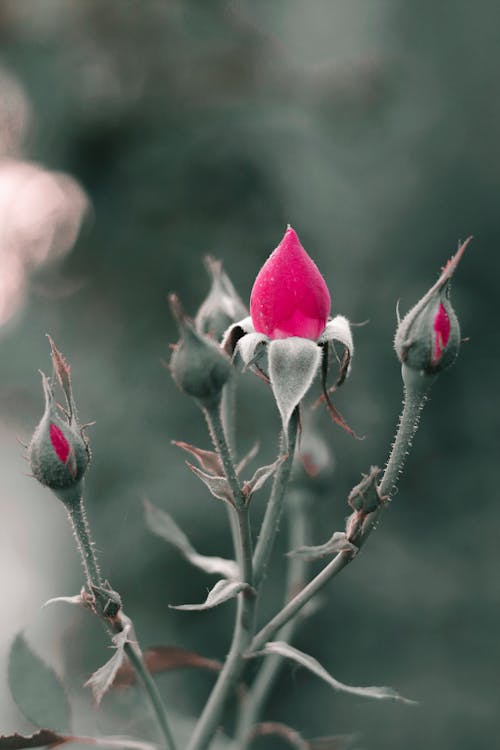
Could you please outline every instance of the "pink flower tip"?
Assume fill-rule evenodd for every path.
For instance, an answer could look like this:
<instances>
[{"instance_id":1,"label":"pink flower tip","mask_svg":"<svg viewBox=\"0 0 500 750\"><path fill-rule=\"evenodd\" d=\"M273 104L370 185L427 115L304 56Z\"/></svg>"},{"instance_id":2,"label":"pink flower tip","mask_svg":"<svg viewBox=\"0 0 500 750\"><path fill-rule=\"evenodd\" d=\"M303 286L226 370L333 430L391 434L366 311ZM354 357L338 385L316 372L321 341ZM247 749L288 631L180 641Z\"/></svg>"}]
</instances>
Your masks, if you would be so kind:
<instances>
[{"instance_id":1,"label":"pink flower tip","mask_svg":"<svg viewBox=\"0 0 500 750\"><path fill-rule=\"evenodd\" d=\"M330 294L323 278L316 265L303 248L294 229L289 226L282 240L261 269L253 285L250 302L250 311L255 331L266 335L271 339L298 337L315 340L320 336L326 326L331 306Z\"/></svg>"},{"instance_id":2,"label":"pink flower tip","mask_svg":"<svg viewBox=\"0 0 500 750\"><path fill-rule=\"evenodd\" d=\"M70 452L70 446L66 438L60 428L52 422L50 425L50 439L55 452L61 462L66 463Z\"/></svg>"},{"instance_id":3,"label":"pink flower tip","mask_svg":"<svg viewBox=\"0 0 500 750\"><path fill-rule=\"evenodd\" d=\"M451 326L449 317L443 304L444 303L440 303L433 322L434 340L434 346L433 357L434 363L437 363L440 359L447 345L450 335Z\"/></svg>"}]
</instances>

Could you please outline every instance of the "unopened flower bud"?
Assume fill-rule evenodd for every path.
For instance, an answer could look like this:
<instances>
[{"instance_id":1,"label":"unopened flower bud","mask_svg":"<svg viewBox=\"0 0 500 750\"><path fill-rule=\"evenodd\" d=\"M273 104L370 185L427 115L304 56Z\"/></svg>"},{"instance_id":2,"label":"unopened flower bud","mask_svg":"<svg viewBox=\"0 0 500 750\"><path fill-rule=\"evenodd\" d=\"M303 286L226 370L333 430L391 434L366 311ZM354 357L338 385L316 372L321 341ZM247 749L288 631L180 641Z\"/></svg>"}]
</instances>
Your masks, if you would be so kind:
<instances>
[{"instance_id":1,"label":"unopened flower bud","mask_svg":"<svg viewBox=\"0 0 500 750\"><path fill-rule=\"evenodd\" d=\"M232 366L228 357L218 344L208 337L198 332L193 322L184 315L178 299L175 295L169 295L171 309L177 321L181 337L179 342L175 345L169 366L173 378L180 389L201 402L206 406L213 404L219 399L223 388L231 376Z\"/></svg>"},{"instance_id":2,"label":"unopened flower bud","mask_svg":"<svg viewBox=\"0 0 500 750\"><path fill-rule=\"evenodd\" d=\"M42 484L56 492L74 487L80 482L90 462L90 454L86 440L75 420L68 418L56 403L51 385L47 377L42 373L43 386L45 398L45 410L42 418L34 433L28 449L28 456L34 477Z\"/></svg>"},{"instance_id":3,"label":"unopened flower bud","mask_svg":"<svg viewBox=\"0 0 500 750\"><path fill-rule=\"evenodd\" d=\"M437 282L427 293L407 314L399 323L395 338L395 349L399 359L408 369L432 376L451 365L458 355L461 339L459 322L449 299L450 283L453 274L470 239L459 248L457 253L445 266Z\"/></svg>"},{"instance_id":4,"label":"unopened flower bud","mask_svg":"<svg viewBox=\"0 0 500 750\"><path fill-rule=\"evenodd\" d=\"M227 274L223 271L221 262L207 255L205 259L205 264L212 281L211 288L207 297L200 307L195 318L196 330L200 333L208 335L219 341L226 330L231 324L247 316L247 311Z\"/></svg>"},{"instance_id":5,"label":"unopened flower bud","mask_svg":"<svg viewBox=\"0 0 500 750\"><path fill-rule=\"evenodd\" d=\"M295 231L289 226L281 242L268 259L257 276L251 293L250 310L254 328L257 333L265 334L271 339L295 337L317 340L324 330L330 313L331 301L327 286L318 268L303 248Z\"/></svg>"}]
</instances>

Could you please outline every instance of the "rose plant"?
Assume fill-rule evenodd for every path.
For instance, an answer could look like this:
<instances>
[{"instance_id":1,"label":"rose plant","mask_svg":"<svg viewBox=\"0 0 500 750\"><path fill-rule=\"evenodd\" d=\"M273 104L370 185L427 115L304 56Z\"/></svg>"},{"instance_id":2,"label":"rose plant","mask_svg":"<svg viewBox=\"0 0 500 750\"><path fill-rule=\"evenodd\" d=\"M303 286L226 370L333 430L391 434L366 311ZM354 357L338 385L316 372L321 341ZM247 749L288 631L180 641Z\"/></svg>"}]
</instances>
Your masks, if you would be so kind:
<instances>
[{"instance_id":1,"label":"rose plant","mask_svg":"<svg viewBox=\"0 0 500 750\"><path fill-rule=\"evenodd\" d=\"M388 687L354 687L338 681L316 659L292 646L296 625L318 593L355 559L395 493L428 394L437 376L457 359L461 341L459 322L450 302L450 282L470 240L465 241L423 298L398 322L394 346L402 368L404 406L385 468L371 466L346 498L350 511L344 530L335 531L326 542L313 546L309 537L308 493L292 479L292 470L301 431L304 466L311 475L328 466L328 452L313 445L316 438L309 430L307 398L320 380L319 400L325 404L334 422L354 434L331 400L334 393L348 378L354 350L350 322L342 315L331 316L331 297L324 278L291 227L257 275L250 297L250 316L218 260L206 260L213 287L193 320L186 315L176 295L170 295L170 305L179 329L179 341L174 345L169 367L177 387L196 401L207 423L213 451L180 442L175 443L190 456L189 468L226 507L235 558L202 556L168 514L146 501L145 518L151 531L173 545L193 566L219 577L203 603L175 605L178 610L203 611L236 599L232 642L207 702L196 722L183 719L165 702L152 673L180 664L213 667L214 661L178 647L142 651L131 618L125 614L122 598L101 573L84 508L84 478L92 459L84 425L79 423L68 363L50 338L53 377L42 376L46 409L27 450L34 477L61 500L68 514L82 560L85 581L80 595L53 599L86 608L102 621L114 647L113 655L88 681L97 707L107 691L137 681L141 683L158 727L157 737L75 736L70 726L67 695L52 670L38 659L20 635L11 649L10 678L11 692L26 717L39 729L32 735L5 735L0 738L0 749L54 746L72 742L116 747L203 750L210 747L247 750L263 735L273 735L301 750L348 747L349 738L334 737L307 741L291 726L261 720L262 710L284 659L311 671L333 689L376 700L414 703ZM235 417L234 396L241 370L250 370L270 386L282 421L280 450L274 462L260 467L247 479L247 466L256 453L237 459L234 447ZM282 606L268 622L259 622L258 611L281 515L287 516L291 548ZM250 514L252 496L269 484L271 489L258 534ZM231 724L218 733L229 698L239 694ZM327 560L317 575L309 574L308 561ZM37 678L43 686L45 709L40 711L40 692L32 690ZM57 406L55 388L63 390L65 406ZM243 695L239 689L244 676L247 687ZM329 376L335 363L338 372ZM343 349L338 358L335 345Z\"/></svg>"}]
</instances>

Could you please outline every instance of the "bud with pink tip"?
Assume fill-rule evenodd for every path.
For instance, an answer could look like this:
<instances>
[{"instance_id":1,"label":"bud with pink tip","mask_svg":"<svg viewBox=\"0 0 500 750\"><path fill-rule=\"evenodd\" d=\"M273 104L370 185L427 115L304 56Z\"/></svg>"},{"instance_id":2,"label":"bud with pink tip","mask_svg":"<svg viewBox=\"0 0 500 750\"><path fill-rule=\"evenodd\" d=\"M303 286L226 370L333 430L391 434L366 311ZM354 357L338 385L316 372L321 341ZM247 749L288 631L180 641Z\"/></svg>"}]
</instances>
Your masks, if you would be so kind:
<instances>
[{"instance_id":1,"label":"bud with pink tip","mask_svg":"<svg viewBox=\"0 0 500 750\"><path fill-rule=\"evenodd\" d=\"M48 487L56 493L76 487L81 481L90 461L90 454L86 439L75 419L62 410L55 401L54 393L51 384L46 376L42 373L42 380L45 398L45 410L42 418L34 433L28 449L28 456L34 477L42 484Z\"/></svg>"},{"instance_id":2,"label":"bud with pink tip","mask_svg":"<svg viewBox=\"0 0 500 750\"><path fill-rule=\"evenodd\" d=\"M265 335L272 339L295 337L317 340L324 330L330 313L331 301L327 286L318 268L303 248L295 231L289 226L282 240L261 269L256 279L251 293L250 306L251 317L255 331Z\"/></svg>"},{"instance_id":3,"label":"bud with pink tip","mask_svg":"<svg viewBox=\"0 0 500 750\"><path fill-rule=\"evenodd\" d=\"M401 362L408 368L425 375L434 375L451 365L457 357L461 342L460 325L449 298L451 278L471 238L461 245L457 253L445 266L437 282L407 314L399 324L396 332L395 343L396 352Z\"/></svg>"}]
</instances>

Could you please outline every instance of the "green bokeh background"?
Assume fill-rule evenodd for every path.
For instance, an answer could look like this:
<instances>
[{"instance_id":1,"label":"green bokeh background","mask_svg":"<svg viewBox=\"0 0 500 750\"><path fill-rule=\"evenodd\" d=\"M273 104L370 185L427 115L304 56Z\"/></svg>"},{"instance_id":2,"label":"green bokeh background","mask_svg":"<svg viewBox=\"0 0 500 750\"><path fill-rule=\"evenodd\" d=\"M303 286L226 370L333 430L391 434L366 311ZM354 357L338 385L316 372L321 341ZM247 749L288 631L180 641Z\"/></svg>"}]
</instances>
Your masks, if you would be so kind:
<instances>
[{"instance_id":1,"label":"green bokeh background","mask_svg":"<svg viewBox=\"0 0 500 750\"><path fill-rule=\"evenodd\" d=\"M246 301L256 272L291 222L328 281L335 311L368 325L355 329L357 351L351 378L337 399L340 409L364 440L354 441L323 417L318 425L335 454L336 473L310 513L316 544L344 523L346 494L364 469L385 461L400 407L400 376L392 349L397 299L405 311L434 281L440 267L469 233L475 238L457 274L453 297L467 342L457 365L437 381L397 497L360 558L325 592L324 607L302 629L295 645L317 657L338 679L354 684L387 684L420 701L418 708L364 701L335 693L302 670L285 667L265 717L288 722L307 736L357 732L359 748L374 750L481 750L498 744L499 523L498 494L498 330L500 122L499 5L492 0L404 3L388 0L241 1L11 0L0 7L0 62L22 82L34 107L29 156L51 168L71 173L86 189L94 209L71 255L34 277L25 309L1 332L0 411L13 433L28 437L41 412L41 391L36 369L48 367L47 330L70 360L82 418L98 422L92 430L93 465L88 478L88 509L105 573L122 594L143 644L176 643L222 659L231 634L232 604L208 614L172 612L167 604L201 600L211 580L197 573L144 528L140 500L144 495L173 514L203 553L230 554L224 512L187 471L172 438L209 446L200 412L175 387L161 364L177 334L166 305L166 293L175 289L193 314L209 288L201 257L208 252L219 257ZM53 629L53 639L62 641L69 678L77 684L109 654L100 629L83 616L63 613ZM238 405L241 447L260 439L262 463L271 461L277 442L278 420L265 386L246 375ZM192 673L161 677L161 687L170 703L185 713L199 713L212 678ZM270 579L264 615L280 606L283 540ZM81 583L74 551L66 545L60 568L67 567L65 586L77 591ZM40 487L37 511L55 501ZM262 511L263 496L255 502L255 520ZM31 481L19 475L20 495Z\"/></svg>"}]
</instances>

